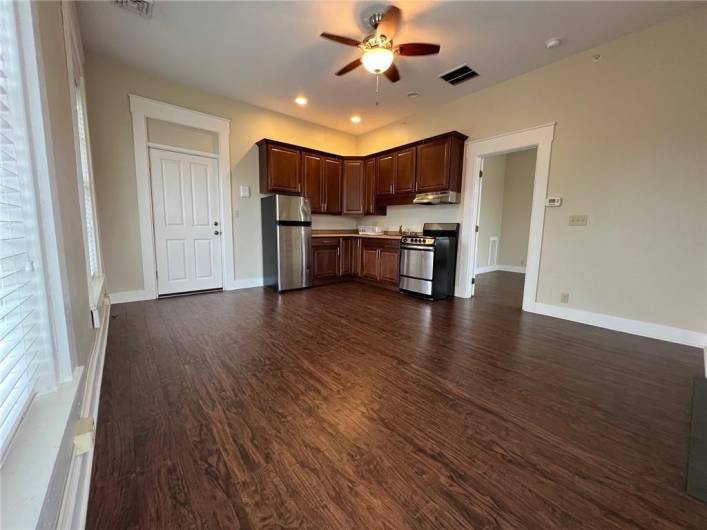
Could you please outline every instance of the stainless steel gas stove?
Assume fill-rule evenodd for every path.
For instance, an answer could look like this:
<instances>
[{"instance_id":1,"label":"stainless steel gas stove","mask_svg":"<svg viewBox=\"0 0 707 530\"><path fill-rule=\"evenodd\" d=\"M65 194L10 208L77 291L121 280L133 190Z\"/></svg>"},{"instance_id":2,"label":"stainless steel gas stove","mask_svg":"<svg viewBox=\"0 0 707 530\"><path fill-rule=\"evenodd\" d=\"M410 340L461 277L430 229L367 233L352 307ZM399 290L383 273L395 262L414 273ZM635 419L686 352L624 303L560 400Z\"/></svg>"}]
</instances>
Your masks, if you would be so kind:
<instances>
[{"instance_id":1,"label":"stainless steel gas stove","mask_svg":"<svg viewBox=\"0 0 707 530\"><path fill-rule=\"evenodd\" d=\"M456 267L457 242L459 229L459 223L426 223L423 228L423 236L404 236L401 240L400 273L400 288L401 292L429 299L441 299L454 294Z\"/></svg>"}]
</instances>

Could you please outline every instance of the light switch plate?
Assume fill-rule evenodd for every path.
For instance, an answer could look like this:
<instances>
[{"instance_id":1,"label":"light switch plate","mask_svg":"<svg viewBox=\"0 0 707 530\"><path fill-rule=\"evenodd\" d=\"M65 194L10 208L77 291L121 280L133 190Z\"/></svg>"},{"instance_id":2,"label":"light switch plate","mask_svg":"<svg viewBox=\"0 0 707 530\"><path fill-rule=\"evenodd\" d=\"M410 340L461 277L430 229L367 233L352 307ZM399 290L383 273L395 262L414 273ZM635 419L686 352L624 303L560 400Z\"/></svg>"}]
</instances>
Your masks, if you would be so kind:
<instances>
[{"instance_id":1,"label":"light switch plate","mask_svg":"<svg viewBox=\"0 0 707 530\"><path fill-rule=\"evenodd\" d=\"M250 185L241 185L240 188L240 198L249 198L251 195Z\"/></svg>"},{"instance_id":2,"label":"light switch plate","mask_svg":"<svg viewBox=\"0 0 707 530\"><path fill-rule=\"evenodd\" d=\"M570 215L569 218L569 226L586 226L588 223L588 216L586 215Z\"/></svg>"}]
</instances>

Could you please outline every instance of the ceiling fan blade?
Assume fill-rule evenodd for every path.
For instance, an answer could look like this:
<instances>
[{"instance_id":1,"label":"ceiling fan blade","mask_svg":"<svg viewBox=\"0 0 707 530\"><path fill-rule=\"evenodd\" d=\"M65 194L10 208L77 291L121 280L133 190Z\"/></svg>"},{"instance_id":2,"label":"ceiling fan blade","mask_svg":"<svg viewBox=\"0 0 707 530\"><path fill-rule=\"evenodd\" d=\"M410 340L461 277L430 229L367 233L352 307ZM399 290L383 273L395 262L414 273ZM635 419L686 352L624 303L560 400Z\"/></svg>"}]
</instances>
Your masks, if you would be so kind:
<instances>
[{"instance_id":1,"label":"ceiling fan blade","mask_svg":"<svg viewBox=\"0 0 707 530\"><path fill-rule=\"evenodd\" d=\"M350 46L357 47L360 45L360 42L354 39L342 36L340 36L324 32L320 36L326 39L331 40L335 42Z\"/></svg>"},{"instance_id":2,"label":"ceiling fan blade","mask_svg":"<svg viewBox=\"0 0 707 530\"><path fill-rule=\"evenodd\" d=\"M440 49L440 45L436 44L422 43L409 43L405 44L402 44L396 47L397 53L403 56L414 56L433 55L439 53Z\"/></svg>"},{"instance_id":3,"label":"ceiling fan blade","mask_svg":"<svg viewBox=\"0 0 707 530\"><path fill-rule=\"evenodd\" d=\"M397 31L401 16L401 12L399 8L391 6L384 14L376 29L376 36L379 37L383 34L388 41L392 40Z\"/></svg>"},{"instance_id":4,"label":"ceiling fan blade","mask_svg":"<svg viewBox=\"0 0 707 530\"><path fill-rule=\"evenodd\" d=\"M342 68L338 71L336 73L337 77L345 74L353 70L358 67L362 64L361 59L356 59Z\"/></svg>"},{"instance_id":5,"label":"ceiling fan blade","mask_svg":"<svg viewBox=\"0 0 707 530\"><path fill-rule=\"evenodd\" d=\"M393 83L394 83L400 80L400 75L398 70L395 64L391 64L391 65L384 73L387 79Z\"/></svg>"}]
</instances>

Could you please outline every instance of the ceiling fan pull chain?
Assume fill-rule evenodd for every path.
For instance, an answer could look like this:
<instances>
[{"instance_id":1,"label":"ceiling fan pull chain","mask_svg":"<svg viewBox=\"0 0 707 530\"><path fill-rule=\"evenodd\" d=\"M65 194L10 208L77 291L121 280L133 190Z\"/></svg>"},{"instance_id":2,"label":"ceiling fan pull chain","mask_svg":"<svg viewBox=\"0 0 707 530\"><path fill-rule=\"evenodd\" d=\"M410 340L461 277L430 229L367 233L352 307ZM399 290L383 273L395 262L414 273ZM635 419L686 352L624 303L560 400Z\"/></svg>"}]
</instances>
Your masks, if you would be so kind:
<instances>
[{"instance_id":1,"label":"ceiling fan pull chain","mask_svg":"<svg viewBox=\"0 0 707 530\"><path fill-rule=\"evenodd\" d=\"M379 95L380 89L379 91L380 82L379 84L380 78L380 74L377 74L376 77L376 101L375 105L378 106L379 106Z\"/></svg>"}]
</instances>

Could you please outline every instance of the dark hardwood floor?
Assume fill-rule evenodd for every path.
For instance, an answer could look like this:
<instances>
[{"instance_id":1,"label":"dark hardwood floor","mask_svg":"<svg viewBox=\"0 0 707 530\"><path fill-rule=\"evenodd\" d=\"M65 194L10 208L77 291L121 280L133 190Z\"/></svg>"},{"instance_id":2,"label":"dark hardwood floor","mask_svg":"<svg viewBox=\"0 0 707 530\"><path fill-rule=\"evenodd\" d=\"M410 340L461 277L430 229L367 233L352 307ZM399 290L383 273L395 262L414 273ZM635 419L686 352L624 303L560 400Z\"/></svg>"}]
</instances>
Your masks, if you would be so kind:
<instances>
[{"instance_id":1,"label":"dark hardwood floor","mask_svg":"<svg viewBox=\"0 0 707 530\"><path fill-rule=\"evenodd\" d=\"M687 496L685 488L692 378L701 374L701 350L595 328L519 311L522 277L508 272L481 275L475 300L452 299L431 303L357 283L345 283L280 295L268 290L254 289L113 306L102 391L87 523L88 529L227 528L397 529L402 528L707 528L707 506Z\"/></svg>"}]
</instances>

